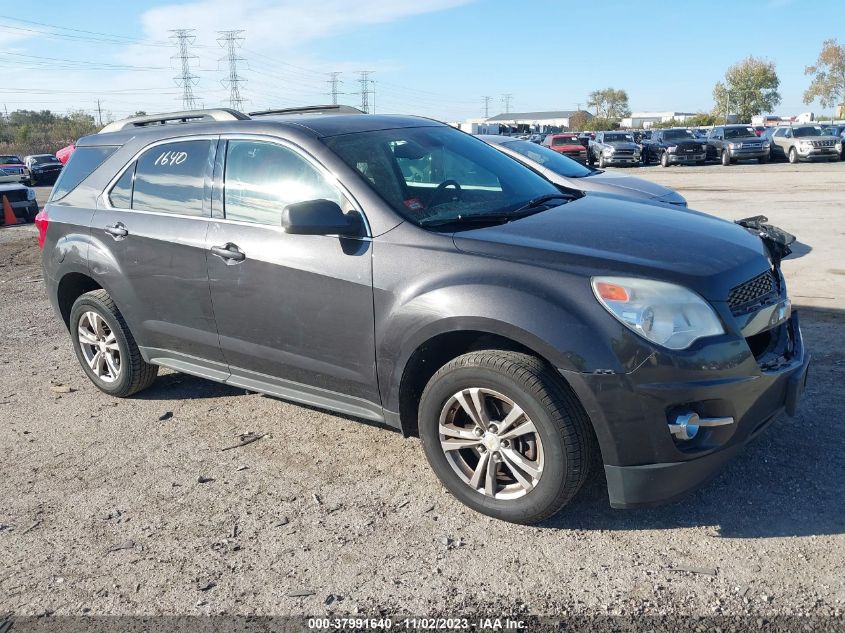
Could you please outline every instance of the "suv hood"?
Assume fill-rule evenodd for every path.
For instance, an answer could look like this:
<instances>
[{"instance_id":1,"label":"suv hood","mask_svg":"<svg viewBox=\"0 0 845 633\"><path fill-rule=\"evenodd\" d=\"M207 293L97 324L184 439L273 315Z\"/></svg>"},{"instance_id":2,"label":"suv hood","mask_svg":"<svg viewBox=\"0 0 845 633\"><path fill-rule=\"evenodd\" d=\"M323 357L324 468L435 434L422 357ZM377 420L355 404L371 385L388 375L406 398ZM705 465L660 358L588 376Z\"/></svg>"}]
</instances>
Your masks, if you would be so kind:
<instances>
[{"instance_id":1,"label":"suv hood","mask_svg":"<svg viewBox=\"0 0 845 633\"><path fill-rule=\"evenodd\" d=\"M506 224L456 232L453 237L456 248L465 252L551 268L582 276L603 275L639 276L678 283L694 290L710 300L725 301L729 290L771 267L763 242L757 237L736 224L697 212L598 194L590 194L571 202Z\"/></svg>"},{"instance_id":2,"label":"suv hood","mask_svg":"<svg viewBox=\"0 0 845 633\"><path fill-rule=\"evenodd\" d=\"M601 144L605 145L610 146L616 149L624 149L637 150L641 147L635 143L628 141L612 141L610 142L604 142Z\"/></svg>"}]
</instances>

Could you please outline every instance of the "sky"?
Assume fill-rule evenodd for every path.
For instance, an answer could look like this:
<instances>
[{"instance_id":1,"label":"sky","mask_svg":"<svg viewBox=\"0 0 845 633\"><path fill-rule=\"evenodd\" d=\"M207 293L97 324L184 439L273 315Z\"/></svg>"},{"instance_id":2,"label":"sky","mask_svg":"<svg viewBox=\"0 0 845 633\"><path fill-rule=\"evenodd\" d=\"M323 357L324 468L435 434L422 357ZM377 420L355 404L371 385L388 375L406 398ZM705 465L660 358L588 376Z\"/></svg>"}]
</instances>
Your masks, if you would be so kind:
<instances>
[{"instance_id":1,"label":"sky","mask_svg":"<svg viewBox=\"0 0 845 633\"><path fill-rule=\"evenodd\" d=\"M824 39L837 38L845 44L842 0L711 0L705 3L688 0L378 0L215 0L140 2L42 0L34 13L29 3L8 3L0 11L0 106L11 112L16 109L85 110L96 115L98 98L104 119L125 117L139 110L154 112L182 109L182 89L174 79L181 67L170 29L194 29L189 47L194 96L199 107L229 106L228 67L218 40L220 29L242 29L237 64L245 110L331 103L329 72L340 72L339 102L361 105L359 71L372 70L374 111L424 115L451 122L484 115L483 96L490 96L489 115L504 112L503 95L512 94L510 111L567 110L583 107L591 90L608 87L626 89L632 111L707 111L712 108L712 89L730 65L752 54L775 62L783 101L775 114L826 111L817 104L805 105L801 98L809 82L803 69L816 61Z\"/></svg>"}]
</instances>

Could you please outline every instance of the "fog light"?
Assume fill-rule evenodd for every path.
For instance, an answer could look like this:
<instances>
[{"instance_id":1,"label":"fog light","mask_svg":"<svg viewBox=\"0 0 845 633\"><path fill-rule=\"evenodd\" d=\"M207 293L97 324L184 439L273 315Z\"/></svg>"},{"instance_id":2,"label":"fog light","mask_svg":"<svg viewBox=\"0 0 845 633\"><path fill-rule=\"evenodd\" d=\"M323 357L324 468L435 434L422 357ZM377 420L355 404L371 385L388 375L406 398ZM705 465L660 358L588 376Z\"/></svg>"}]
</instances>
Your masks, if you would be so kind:
<instances>
[{"instance_id":1,"label":"fog light","mask_svg":"<svg viewBox=\"0 0 845 633\"><path fill-rule=\"evenodd\" d=\"M712 427L729 425L734 423L734 417L700 418L698 414L694 412L687 412L676 416L673 422L668 425L670 433L677 439L683 441L691 440L696 437L701 427Z\"/></svg>"}]
</instances>

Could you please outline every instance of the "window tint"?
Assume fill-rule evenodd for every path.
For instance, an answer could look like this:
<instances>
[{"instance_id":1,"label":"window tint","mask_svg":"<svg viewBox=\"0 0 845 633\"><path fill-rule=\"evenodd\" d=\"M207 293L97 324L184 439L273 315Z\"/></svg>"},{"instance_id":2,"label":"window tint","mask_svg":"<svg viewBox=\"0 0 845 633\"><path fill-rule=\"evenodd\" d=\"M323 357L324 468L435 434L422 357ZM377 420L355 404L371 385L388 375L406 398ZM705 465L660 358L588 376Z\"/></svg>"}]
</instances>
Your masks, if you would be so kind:
<instances>
[{"instance_id":1,"label":"window tint","mask_svg":"<svg viewBox=\"0 0 845 633\"><path fill-rule=\"evenodd\" d=\"M109 200L111 205L116 208L125 209L130 209L132 205L132 198L133 180L135 171L136 163L134 163L127 168L120 178L115 184L109 194Z\"/></svg>"},{"instance_id":2,"label":"window tint","mask_svg":"<svg viewBox=\"0 0 845 633\"><path fill-rule=\"evenodd\" d=\"M463 188L489 189L501 191L501 186L496 176L473 161L442 146L433 147L431 151L425 151L405 141L389 143L406 184L428 185L434 187L447 180L454 180ZM519 141L533 145L530 141Z\"/></svg>"},{"instance_id":3,"label":"window tint","mask_svg":"<svg viewBox=\"0 0 845 633\"><path fill-rule=\"evenodd\" d=\"M50 201L58 200L74 189L84 180L110 155L115 151L116 146L98 146L94 147L80 147L75 150L67 164L61 172L54 186L50 197Z\"/></svg>"},{"instance_id":4,"label":"window tint","mask_svg":"<svg viewBox=\"0 0 845 633\"><path fill-rule=\"evenodd\" d=\"M343 206L340 194L312 164L292 150L273 143L235 140L228 143L225 172L225 188L224 201L226 218L236 220L272 225L280 225L281 213L285 206L299 202L321 199L331 200Z\"/></svg>"},{"instance_id":5,"label":"window tint","mask_svg":"<svg viewBox=\"0 0 845 633\"><path fill-rule=\"evenodd\" d=\"M132 200L132 208L136 210L151 211L198 216L203 215L203 205L205 177L211 167L213 146L211 140L197 140L176 142L158 145L146 151L137 161Z\"/></svg>"}]
</instances>

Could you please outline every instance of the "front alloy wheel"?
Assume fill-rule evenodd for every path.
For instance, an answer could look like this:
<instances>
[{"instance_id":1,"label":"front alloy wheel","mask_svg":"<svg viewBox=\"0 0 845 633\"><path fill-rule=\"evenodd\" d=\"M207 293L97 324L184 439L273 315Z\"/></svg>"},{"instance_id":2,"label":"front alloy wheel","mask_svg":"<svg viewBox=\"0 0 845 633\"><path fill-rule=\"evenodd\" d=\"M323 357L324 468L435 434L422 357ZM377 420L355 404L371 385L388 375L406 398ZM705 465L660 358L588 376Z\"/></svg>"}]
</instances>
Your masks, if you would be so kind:
<instances>
[{"instance_id":1,"label":"front alloy wheel","mask_svg":"<svg viewBox=\"0 0 845 633\"><path fill-rule=\"evenodd\" d=\"M439 426L440 445L452 470L469 486L480 494L497 499L514 499L525 495L537 485L543 473L544 458L542 441L534 424L521 408L506 396L491 389L472 387L456 393L445 403L441 412Z\"/></svg>"},{"instance_id":2,"label":"front alloy wheel","mask_svg":"<svg viewBox=\"0 0 845 633\"><path fill-rule=\"evenodd\" d=\"M541 521L556 513L574 496L586 478L594 451L594 439L589 419L575 395L556 370L540 359L524 353L504 350L483 350L462 355L452 360L435 373L426 386L420 399L418 418L419 432L428 461L438 478L455 498L477 511L506 521L529 524Z\"/></svg>"}]
</instances>

